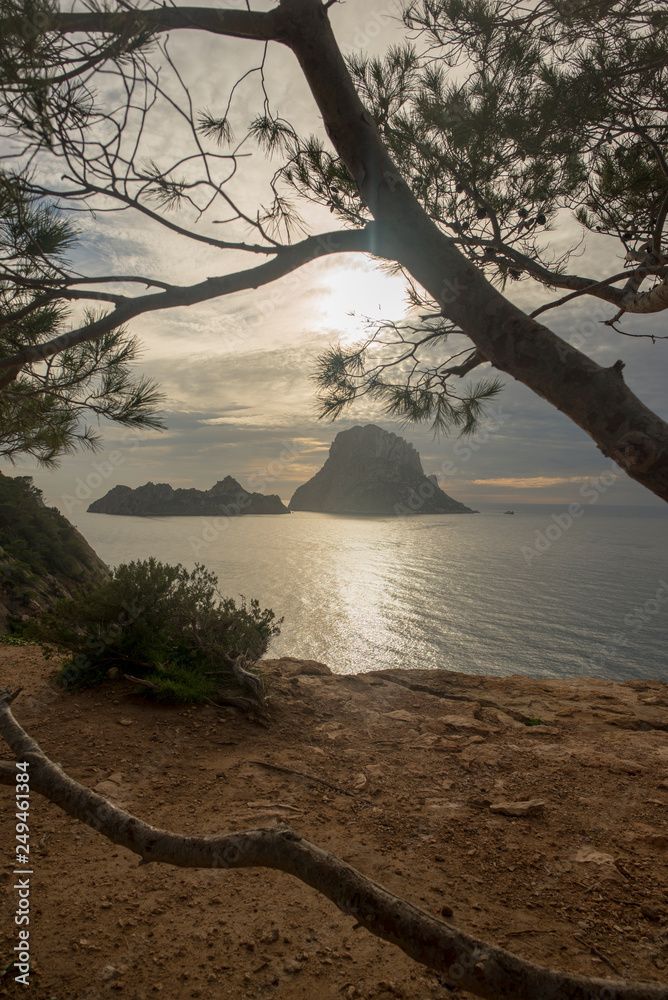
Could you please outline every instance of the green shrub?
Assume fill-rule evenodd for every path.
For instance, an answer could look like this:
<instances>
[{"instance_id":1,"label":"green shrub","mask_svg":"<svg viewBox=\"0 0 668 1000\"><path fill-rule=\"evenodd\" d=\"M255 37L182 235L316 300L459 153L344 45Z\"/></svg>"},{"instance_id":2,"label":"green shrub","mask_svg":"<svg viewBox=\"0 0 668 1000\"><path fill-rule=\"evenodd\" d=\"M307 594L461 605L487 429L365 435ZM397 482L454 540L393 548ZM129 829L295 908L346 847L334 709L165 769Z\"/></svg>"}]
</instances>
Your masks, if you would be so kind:
<instances>
[{"instance_id":1,"label":"green shrub","mask_svg":"<svg viewBox=\"0 0 668 1000\"><path fill-rule=\"evenodd\" d=\"M0 634L0 645L15 646L27 646L34 644L24 639L19 636L3 634Z\"/></svg>"},{"instance_id":2,"label":"green shrub","mask_svg":"<svg viewBox=\"0 0 668 1000\"><path fill-rule=\"evenodd\" d=\"M157 700L170 703L185 704L204 701L215 698L216 688L211 679L201 672L174 664L171 664L148 676L146 680L155 685L157 689L154 693Z\"/></svg>"},{"instance_id":3,"label":"green shrub","mask_svg":"<svg viewBox=\"0 0 668 1000\"><path fill-rule=\"evenodd\" d=\"M257 599L237 606L233 600L220 597L217 577L198 564L191 573L181 565L173 566L151 559L118 566L111 577L76 599L61 599L26 629L25 635L45 645L48 656L54 647L72 658L61 670L61 680L66 686L89 687L106 679L111 669L143 679L158 689L152 693L161 699L183 703L214 698L221 687L231 683L231 662L243 654L253 661L265 652L272 638L278 634L280 623L270 609L261 610Z\"/></svg>"}]
</instances>

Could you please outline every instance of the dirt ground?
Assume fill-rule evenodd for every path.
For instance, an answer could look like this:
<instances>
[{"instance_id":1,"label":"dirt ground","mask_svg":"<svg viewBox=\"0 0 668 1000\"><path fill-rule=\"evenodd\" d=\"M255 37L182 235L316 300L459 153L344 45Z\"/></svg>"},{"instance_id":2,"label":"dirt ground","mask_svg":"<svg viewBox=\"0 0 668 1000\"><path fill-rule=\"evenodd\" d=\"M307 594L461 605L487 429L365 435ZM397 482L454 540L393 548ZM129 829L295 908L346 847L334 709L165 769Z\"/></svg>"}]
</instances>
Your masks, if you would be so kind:
<instances>
[{"instance_id":1,"label":"dirt ground","mask_svg":"<svg viewBox=\"0 0 668 1000\"><path fill-rule=\"evenodd\" d=\"M338 677L319 664L285 658L262 664L270 686L271 724L265 729L231 707L186 710L155 706L118 681L77 695L54 694L47 681L52 667L35 648L0 647L0 684L26 688L13 707L19 721L72 777L155 825L186 834L212 834L285 823L431 914L542 964L602 977L650 980L668 985L668 686L658 681L617 683L581 679L563 682L512 677L495 679L436 671L392 671ZM31 803L31 970L29 991L13 981L15 891L13 789L0 787L3 897L0 997L28 996L46 1000L237 998L430 1000L451 995L436 976L360 928L326 899L285 874L261 870L189 870L153 865L138 867L137 859L34 794Z\"/></svg>"}]
</instances>

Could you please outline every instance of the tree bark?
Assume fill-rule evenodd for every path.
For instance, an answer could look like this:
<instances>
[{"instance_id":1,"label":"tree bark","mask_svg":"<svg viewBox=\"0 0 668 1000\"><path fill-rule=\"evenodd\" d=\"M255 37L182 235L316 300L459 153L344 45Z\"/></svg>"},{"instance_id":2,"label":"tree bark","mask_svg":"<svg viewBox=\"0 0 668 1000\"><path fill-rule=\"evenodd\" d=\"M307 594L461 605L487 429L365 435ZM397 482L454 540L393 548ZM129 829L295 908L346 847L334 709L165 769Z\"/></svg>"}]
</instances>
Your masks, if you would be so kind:
<instances>
[{"instance_id":1,"label":"tree bark","mask_svg":"<svg viewBox=\"0 0 668 1000\"><path fill-rule=\"evenodd\" d=\"M567 415L593 439L601 451L640 483L668 502L668 424L646 407L625 384L618 370L602 367L509 302L431 221L409 188L388 153L374 123L359 98L339 50L321 0L282 0L281 6L290 12L289 44L298 59L323 118L328 135L356 182L363 198L378 223L376 253L399 261L438 303L444 316L456 323L495 367L513 376Z\"/></svg>"},{"instance_id":2,"label":"tree bark","mask_svg":"<svg viewBox=\"0 0 668 1000\"><path fill-rule=\"evenodd\" d=\"M279 40L283 18L280 7L272 11L262 12L190 6L186 7L161 6L155 9L129 11L125 8L113 11L85 12L56 12L49 18L48 29L62 33L97 32L127 36L144 29L157 33L173 30L201 30L211 33L233 37L264 41Z\"/></svg>"},{"instance_id":3,"label":"tree bark","mask_svg":"<svg viewBox=\"0 0 668 1000\"><path fill-rule=\"evenodd\" d=\"M15 719L9 707L16 696L7 689L0 692L0 732L18 760L29 764L30 787L116 844L140 856L142 863L165 863L181 867L220 868L264 867L289 873L329 898L344 914L355 916L358 924L404 951L409 957L444 977L450 986L465 989L483 998L511 997L524 1000L668 1000L668 987L660 984L601 979L548 969L476 938L438 920L369 879L336 856L312 844L288 827L261 828L222 836L182 836L149 825L71 779L60 767L51 762ZM6 760L0 763L0 783L14 785L16 778Z\"/></svg>"},{"instance_id":4,"label":"tree bark","mask_svg":"<svg viewBox=\"0 0 668 1000\"><path fill-rule=\"evenodd\" d=\"M668 424L647 408L625 384L619 369L602 367L517 308L497 291L430 219L401 176L384 145L375 124L361 102L337 44L322 0L282 0L270 14L183 7L142 12L140 17L155 30L196 29L237 37L274 39L288 46L296 55L324 121L329 138L355 180L362 197L377 222L371 252L400 262L437 302L443 314L459 326L493 366L520 381L573 420L593 439L602 453L615 461L629 476L668 502ZM51 27L62 32L91 31L119 33L136 25L137 13L96 13L55 15Z\"/></svg>"}]
</instances>

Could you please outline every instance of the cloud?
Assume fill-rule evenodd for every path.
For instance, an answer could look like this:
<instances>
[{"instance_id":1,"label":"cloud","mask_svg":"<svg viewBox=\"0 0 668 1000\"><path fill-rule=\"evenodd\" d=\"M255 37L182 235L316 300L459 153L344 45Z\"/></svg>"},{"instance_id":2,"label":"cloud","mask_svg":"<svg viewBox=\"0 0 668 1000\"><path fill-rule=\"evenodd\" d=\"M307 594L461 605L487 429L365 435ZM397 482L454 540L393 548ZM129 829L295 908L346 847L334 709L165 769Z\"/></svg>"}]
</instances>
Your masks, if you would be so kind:
<instances>
[{"instance_id":1,"label":"cloud","mask_svg":"<svg viewBox=\"0 0 668 1000\"><path fill-rule=\"evenodd\" d=\"M57 472L36 471L36 481L52 496L72 491L73 484L90 476L95 462L112 464L113 472L95 492L100 496L119 481L135 487L150 479L205 487L228 472L241 480L266 469L294 446L295 452L276 474L276 488L284 496L321 467L335 433L356 424L374 422L407 438L420 450L426 473L435 472L457 499L504 495L525 497L533 489L543 499L567 497L570 488L611 468L584 431L528 389L510 379L499 403L507 418L494 430L463 441L455 437L435 439L426 425L404 426L370 398L362 398L335 424L318 422L311 375L316 357L328 343L364 336L363 313L388 309L388 319L398 319L398 288L388 280L386 296L368 257L341 255L312 262L279 282L195 306L143 315L130 324L144 346L140 369L161 383L167 395L167 431L130 439L123 428L103 422L105 446L100 455L80 454L66 457ZM128 212L77 217L84 237L78 264L90 274L136 273L185 285L262 262L266 255L214 248L187 239L142 216ZM610 305L584 297L541 315L540 321L605 366L624 358L624 380L651 408L667 418L668 343L622 337L604 323L615 313ZM230 88L245 69L262 61L263 45L190 32L175 33L168 44L192 86L194 106L222 114ZM329 12L341 47L381 53L404 36L394 0L363 0L332 6ZM306 135L318 120L314 102L294 57L281 46L270 46L264 75L273 111L288 118ZM229 191L250 219L271 195L267 183L278 163L256 154L241 158ZM235 130L240 137L265 100L258 72L238 87L233 112ZM169 219L191 225L199 233L254 242L258 237L242 219L228 227L189 211ZM587 254L574 260L593 278L605 277L619 247L612 241L587 235ZM181 155L171 118L161 112L151 133L151 153L164 163ZM520 306L531 309L562 294L528 282L511 283L505 292ZM621 476L609 496L616 502L659 503L638 485ZM663 334L664 317L622 318L625 332ZM565 218L548 238L558 256L580 228ZM336 225L326 210L304 207L304 214L316 233ZM219 160L219 177L225 176L230 161ZM448 346L439 344L434 359L449 354ZM261 8L272 9L274 0L260 0ZM17 472L33 471L34 463L27 462ZM117 451L122 459L113 464L109 456ZM132 294L147 292L136 285Z\"/></svg>"}]
</instances>

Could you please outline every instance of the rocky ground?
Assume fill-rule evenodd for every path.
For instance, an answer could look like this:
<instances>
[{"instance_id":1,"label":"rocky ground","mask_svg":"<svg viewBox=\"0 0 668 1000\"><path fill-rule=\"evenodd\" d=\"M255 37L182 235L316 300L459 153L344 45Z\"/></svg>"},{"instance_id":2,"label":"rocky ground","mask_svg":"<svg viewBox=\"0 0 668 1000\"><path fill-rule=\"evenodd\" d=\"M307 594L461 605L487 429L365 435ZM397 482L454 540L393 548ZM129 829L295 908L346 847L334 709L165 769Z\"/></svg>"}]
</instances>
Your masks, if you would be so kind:
<instances>
[{"instance_id":1,"label":"rocky ground","mask_svg":"<svg viewBox=\"0 0 668 1000\"><path fill-rule=\"evenodd\" d=\"M149 822L182 833L218 833L284 822L430 913L540 963L591 975L651 980L668 985L668 686L660 682L548 681L521 677L493 678L414 670L337 677L320 664L284 658L263 663L271 691L271 722L265 729L232 708L175 709L156 706L118 683L74 695L55 695L47 685L50 667L35 648L0 647L0 680L26 689L14 705L16 717L68 774ZM137 859L35 795L31 804L33 965L30 993L13 982L12 950L16 942L13 849L13 790L0 786L3 908L0 997L27 996L47 1000L98 1000L116 995L133 1000L208 998L364 998L425 1000L451 995L434 975L366 932L311 889L278 872L193 870L137 865Z\"/></svg>"}]
</instances>

